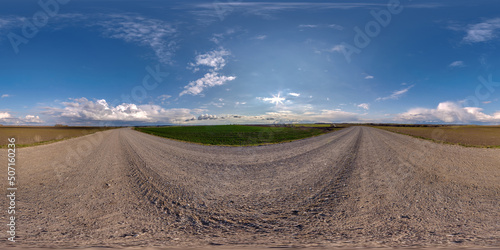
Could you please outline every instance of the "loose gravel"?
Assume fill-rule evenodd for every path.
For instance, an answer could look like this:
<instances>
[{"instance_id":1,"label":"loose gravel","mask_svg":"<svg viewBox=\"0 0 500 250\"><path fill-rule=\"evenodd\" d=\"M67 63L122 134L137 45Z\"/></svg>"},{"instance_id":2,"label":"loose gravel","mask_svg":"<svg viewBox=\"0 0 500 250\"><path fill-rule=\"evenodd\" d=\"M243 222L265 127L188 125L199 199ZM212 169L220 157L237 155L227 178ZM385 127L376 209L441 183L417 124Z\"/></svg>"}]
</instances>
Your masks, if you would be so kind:
<instances>
[{"instance_id":1,"label":"loose gravel","mask_svg":"<svg viewBox=\"0 0 500 250\"><path fill-rule=\"evenodd\" d=\"M161 138L129 129L116 129L46 145L17 149L18 171L17 246L32 247L105 247L141 246L156 247L224 246L281 247L289 246L316 247L500 247L500 149L481 149L439 144L369 127L351 127L338 131L289 143L247 147L204 146ZM0 230L0 246L8 246L6 230ZM7 152L2 148L0 162L7 164ZM5 223L9 215L5 212L0 214ZM0 178L6 180L7 171L1 171ZM7 199L2 199L2 204L7 206ZM6 190L7 180L1 186Z\"/></svg>"}]
</instances>

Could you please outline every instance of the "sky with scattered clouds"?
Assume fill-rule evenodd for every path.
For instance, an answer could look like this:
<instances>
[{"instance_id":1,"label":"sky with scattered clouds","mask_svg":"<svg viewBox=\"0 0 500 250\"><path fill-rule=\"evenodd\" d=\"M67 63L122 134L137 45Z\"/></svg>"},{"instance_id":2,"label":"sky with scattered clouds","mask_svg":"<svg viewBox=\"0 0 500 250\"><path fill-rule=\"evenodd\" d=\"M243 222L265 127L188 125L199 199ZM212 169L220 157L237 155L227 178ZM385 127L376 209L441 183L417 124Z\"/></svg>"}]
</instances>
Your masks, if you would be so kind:
<instances>
[{"instance_id":1,"label":"sky with scattered clouds","mask_svg":"<svg viewBox=\"0 0 500 250\"><path fill-rule=\"evenodd\" d=\"M237 124L309 122L358 122L500 124L500 2L493 0L469 1L464 0L450 1L380 0L368 1L260 1L220 0L216 1L98 0L4 0L0 12L0 125L53 125L58 123L72 125Z\"/></svg>"}]
</instances>

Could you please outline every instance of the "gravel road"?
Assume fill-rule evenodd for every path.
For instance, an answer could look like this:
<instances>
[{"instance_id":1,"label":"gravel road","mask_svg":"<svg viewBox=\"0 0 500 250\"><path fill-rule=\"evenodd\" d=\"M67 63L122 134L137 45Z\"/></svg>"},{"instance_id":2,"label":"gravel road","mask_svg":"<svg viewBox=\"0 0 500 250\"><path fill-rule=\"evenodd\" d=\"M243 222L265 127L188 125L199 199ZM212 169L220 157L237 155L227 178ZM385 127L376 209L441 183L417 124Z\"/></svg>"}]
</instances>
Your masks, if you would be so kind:
<instances>
[{"instance_id":1,"label":"gravel road","mask_svg":"<svg viewBox=\"0 0 500 250\"><path fill-rule=\"evenodd\" d=\"M338 131L289 143L249 147L230 147L206 146L164 139L125 128L107 131L46 145L17 149L18 186L16 207L18 246L56 247L91 246L229 246L244 245L259 246L390 247L395 246L500 247L500 150L473 148L439 144L369 127L351 127ZM9 246L5 227L0 233L0 246ZM7 166L7 151L1 149L0 162ZM0 215L6 225L8 216L5 210ZM6 180L7 171L2 171L0 180ZM8 201L5 197L1 202L5 209ZM7 180L1 185L6 190Z\"/></svg>"}]
</instances>

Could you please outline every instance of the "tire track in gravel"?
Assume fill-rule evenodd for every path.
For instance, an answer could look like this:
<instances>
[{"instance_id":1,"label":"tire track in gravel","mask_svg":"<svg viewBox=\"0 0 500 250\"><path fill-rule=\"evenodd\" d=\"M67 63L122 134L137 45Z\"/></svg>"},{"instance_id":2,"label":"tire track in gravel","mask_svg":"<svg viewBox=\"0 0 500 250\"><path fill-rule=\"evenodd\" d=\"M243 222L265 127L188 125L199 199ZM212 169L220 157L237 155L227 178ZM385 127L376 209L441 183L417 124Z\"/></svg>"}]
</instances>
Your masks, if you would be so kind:
<instances>
[{"instance_id":1,"label":"tire track in gravel","mask_svg":"<svg viewBox=\"0 0 500 250\"><path fill-rule=\"evenodd\" d=\"M477 149L438 144L369 127L351 127L339 131L288 143L248 147L205 146L170 140L127 129L115 129L65 141L19 150L19 245L32 246L203 246L210 244L286 246L295 245L348 246L500 246L499 202L500 182L500 155L498 149ZM6 162L6 154L1 150L0 162ZM0 242L7 246L3 231ZM58 163L66 163L62 168Z\"/></svg>"},{"instance_id":2,"label":"tire track in gravel","mask_svg":"<svg viewBox=\"0 0 500 250\"><path fill-rule=\"evenodd\" d=\"M342 144L348 147L340 151L343 155L333 154L339 163L334 166L328 165L323 156L330 153L329 145L339 141L335 140L325 143L322 151L315 148L315 152L307 151L289 158L268 162L264 169L260 164L248 164L240 165L209 162L201 162L207 167L202 174L190 174L193 179L173 180L170 170L167 175L158 174L165 170L165 160L158 167L155 162L142 159L129 144L127 155L131 156L130 166L134 166L134 176L144 195L154 204L166 214L175 216L177 222L186 222L182 227L192 226L194 230L211 229L213 225L223 224L226 230L275 228L292 228L289 217L300 217L298 213L312 209L320 198L333 195L329 191L333 189L340 189L338 182L349 177L350 167L354 161L361 136L357 135L356 139ZM197 184L197 186L188 190L206 190L202 193L187 190L181 186L188 186L187 182ZM187 162L183 158L181 162L171 162L177 168L190 168L181 164ZM301 168L318 171L313 179ZM301 230L307 221L295 225L296 230ZM255 154L251 151L259 147L255 147L247 150L248 155ZM308 162L311 167L304 167L304 159ZM150 145L148 141L140 140L145 145ZM339 140L345 139L345 135L340 135ZM199 180L203 176L210 177ZM224 149L237 149L235 148L220 148ZM285 170L287 168L297 171ZM235 174L234 169L239 169ZM217 175L228 175L222 177ZM329 178L335 176L334 180Z\"/></svg>"}]
</instances>

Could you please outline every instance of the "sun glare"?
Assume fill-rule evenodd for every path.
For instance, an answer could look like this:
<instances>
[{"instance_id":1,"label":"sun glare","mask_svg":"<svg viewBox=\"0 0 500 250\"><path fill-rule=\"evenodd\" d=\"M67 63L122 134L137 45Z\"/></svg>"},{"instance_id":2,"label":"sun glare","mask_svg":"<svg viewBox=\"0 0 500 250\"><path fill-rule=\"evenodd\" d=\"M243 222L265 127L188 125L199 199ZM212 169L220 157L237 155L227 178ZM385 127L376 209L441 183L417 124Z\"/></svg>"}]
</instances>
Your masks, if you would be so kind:
<instances>
[{"instance_id":1,"label":"sun glare","mask_svg":"<svg viewBox=\"0 0 500 250\"><path fill-rule=\"evenodd\" d=\"M280 97L280 93L277 94L279 95L272 95L273 97L268 99L270 102L276 104L277 107L279 104L283 104L283 101L285 101L285 98L284 97Z\"/></svg>"}]
</instances>

